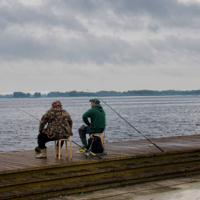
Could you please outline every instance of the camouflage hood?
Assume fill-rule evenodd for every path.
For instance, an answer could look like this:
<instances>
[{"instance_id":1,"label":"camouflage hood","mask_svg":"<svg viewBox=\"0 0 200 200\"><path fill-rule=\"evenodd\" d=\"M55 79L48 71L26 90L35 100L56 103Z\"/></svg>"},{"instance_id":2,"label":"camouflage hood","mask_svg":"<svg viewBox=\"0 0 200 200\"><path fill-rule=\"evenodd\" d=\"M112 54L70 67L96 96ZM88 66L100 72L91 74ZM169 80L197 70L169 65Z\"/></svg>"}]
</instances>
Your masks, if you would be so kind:
<instances>
[{"instance_id":1,"label":"camouflage hood","mask_svg":"<svg viewBox=\"0 0 200 200\"><path fill-rule=\"evenodd\" d=\"M56 101L52 103L52 108L56 108L61 109L62 107L62 105L60 101Z\"/></svg>"}]
</instances>

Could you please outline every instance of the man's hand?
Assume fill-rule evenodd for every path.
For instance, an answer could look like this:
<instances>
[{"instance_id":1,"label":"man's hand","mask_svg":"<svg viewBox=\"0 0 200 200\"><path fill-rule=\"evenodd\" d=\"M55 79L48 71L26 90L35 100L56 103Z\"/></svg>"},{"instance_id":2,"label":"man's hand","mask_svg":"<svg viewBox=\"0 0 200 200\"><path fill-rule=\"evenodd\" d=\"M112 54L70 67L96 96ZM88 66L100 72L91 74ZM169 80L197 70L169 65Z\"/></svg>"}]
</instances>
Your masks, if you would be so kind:
<instances>
[{"instance_id":1,"label":"man's hand","mask_svg":"<svg viewBox=\"0 0 200 200\"><path fill-rule=\"evenodd\" d=\"M41 134L39 133L47 134L47 129L43 129L43 130L38 133Z\"/></svg>"}]
</instances>

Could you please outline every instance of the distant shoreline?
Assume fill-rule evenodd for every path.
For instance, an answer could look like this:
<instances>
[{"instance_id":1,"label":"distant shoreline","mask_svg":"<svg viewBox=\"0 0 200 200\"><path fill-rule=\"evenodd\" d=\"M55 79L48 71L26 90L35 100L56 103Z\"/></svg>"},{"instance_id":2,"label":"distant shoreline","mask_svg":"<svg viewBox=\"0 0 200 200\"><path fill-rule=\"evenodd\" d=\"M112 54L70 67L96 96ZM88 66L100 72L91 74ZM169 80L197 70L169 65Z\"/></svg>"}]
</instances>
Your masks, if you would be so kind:
<instances>
[{"instance_id":1,"label":"distant shoreline","mask_svg":"<svg viewBox=\"0 0 200 200\"><path fill-rule=\"evenodd\" d=\"M64 92L58 92L60 91L54 92L50 92L47 94L42 94L39 92L34 93L34 94L19 92L15 92L12 94L0 95L0 98L39 98L58 97L90 97L95 96L114 97L133 96L181 96L179 95L186 96L191 95L196 96L200 95L200 90L189 90L185 91L175 90L166 90L162 91L150 90L130 90L126 92L108 91L99 91L94 93L92 92L82 92L84 91L79 92L75 90L74 91Z\"/></svg>"}]
</instances>

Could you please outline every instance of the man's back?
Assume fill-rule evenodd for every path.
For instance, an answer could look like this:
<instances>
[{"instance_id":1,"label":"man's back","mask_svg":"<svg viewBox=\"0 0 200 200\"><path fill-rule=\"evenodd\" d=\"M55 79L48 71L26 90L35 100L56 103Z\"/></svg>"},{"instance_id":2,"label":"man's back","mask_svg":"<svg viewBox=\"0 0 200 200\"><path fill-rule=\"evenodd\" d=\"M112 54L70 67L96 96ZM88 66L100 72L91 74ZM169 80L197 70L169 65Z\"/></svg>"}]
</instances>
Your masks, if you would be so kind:
<instances>
[{"instance_id":1,"label":"man's back","mask_svg":"<svg viewBox=\"0 0 200 200\"><path fill-rule=\"evenodd\" d=\"M49 138L53 138L57 139L62 138L67 138L71 135L73 135L72 132L71 127L72 129L72 121L70 116L68 112L62 108L62 107L57 101L55 105L52 105L52 108L45 113L40 122L40 130L43 130L45 124L48 123L48 126L46 130Z\"/></svg>"},{"instance_id":2,"label":"man's back","mask_svg":"<svg viewBox=\"0 0 200 200\"><path fill-rule=\"evenodd\" d=\"M93 130L98 130L103 132L105 128L106 124L105 119L105 113L101 105L98 104L94 106L85 113L84 113L82 117L84 122L88 125L90 125L88 122L88 118L92 119L91 120L91 126L89 127Z\"/></svg>"}]
</instances>

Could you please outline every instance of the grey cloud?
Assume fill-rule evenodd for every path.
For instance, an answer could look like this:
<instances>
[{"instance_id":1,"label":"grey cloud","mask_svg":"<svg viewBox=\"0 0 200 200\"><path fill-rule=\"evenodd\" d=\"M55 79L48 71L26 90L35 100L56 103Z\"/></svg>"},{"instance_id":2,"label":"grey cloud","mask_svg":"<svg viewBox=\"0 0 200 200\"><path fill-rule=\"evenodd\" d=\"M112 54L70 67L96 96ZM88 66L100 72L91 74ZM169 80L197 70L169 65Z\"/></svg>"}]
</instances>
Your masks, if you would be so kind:
<instances>
[{"instance_id":1,"label":"grey cloud","mask_svg":"<svg viewBox=\"0 0 200 200\"><path fill-rule=\"evenodd\" d=\"M152 56L152 50L159 48L167 52L169 48L180 49L184 47L191 51L200 49L194 44L197 39L193 39L189 37L189 41L194 45L185 44L183 40L168 38L161 41L155 39L151 41L144 37L142 45L139 41L132 44L125 40L110 36L99 36L91 33L81 20L89 21L92 27L93 23L102 23L103 27L107 27L114 30L127 31L138 31L142 29L158 34L161 28L187 28L192 30L200 26L199 20L200 14L200 4L185 4L181 3L177 0L122 0L72 0L65 1L50 1L46 4L35 8L23 6L17 3L9 7L0 7L0 27L2 31L0 33L0 57L3 59L21 59L19 58L36 59L61 60L68 62L94 62L98 64L108 63L107 62L120 64L125 63L132 64L141 62L153 64L154 60ZM52 31L47 27L64 27L65 31L71 30L80 32L77 37L62 41L59 37L47 34L45 38L36 39L29 35L5 34L4 29L15 24L23 27L24 24L35 24L36 27L40 25L47 31ZM97 28L99 24L94 24ZM146 22L145 17L149 19Z\"/></svg>"},{"instance_id":2,"label":"grey cloud","mask_svg":"<svg viewBox=\"0 0 200 200\"><path fill-rule=\"evenodd\" d=\"M136 17L139 19L138 23L142 23L139 18L142 16L147 16L151 18L151 23L159 23L164 25L173 26L195 26L199 27L200 7L199 3L184 4L176 0L152 0L154 1L144 0L139 1L137 0L106 0L108 1L102 0L95 1L89 0L72 0L74 1L68 0L64 1L49 1L49 3L35 9L24 7L17 4L10 8L0 7L1 18L0 22L15 23L28 23L32 22L48 24L57 25L61 24L66 26L66 28L70 28L70 27L85 30L81 23L80 24L76 18L76 15L87 19L96 19L101 20L109 23L109 19L110 11L115 14L116 20L113 24L117 23L117 18L126 22L130 19L129 23L136 23L138 22L130 20L134 17ZM55 10L62 15L57 15L53 12ZM123 27L123 24L120 25Z\"/></svg>"},{"instance_id":3,"label":"grey cloud","mask_svg":"<svg viewBox=\"0 0 200 200\"><path fill-rule=\"evenodd\" d=\"M114 10L115 15L120 17L127 16L125 17L131 18L134 16L139 18L141 16L145 16L149 17L150 21L149 27L153 23L157 24L156 25L172 27L200 27L199 16L200 18L200 3L195 3L185 4L176 0L152 0L154 1L144 0L139 1L137 0L125 0L123 1L119 0L115 0L115 2L110 0L111 1L107 1L110 9ZM123 19L127 22L127 18ZM146 27L141 27L144 28Z\"/></svg>"},{"instance_id":4,"label":"grey cloud","mask_svg":"<svg viewBox=\"0 0 200 200\"><path fill-rule=\"evenodd\" d=\"M187 51L192 53L199 53L200 51L200 41L198 38L194 39L195 38L189 38L185 37L181 38L177 36L169 36L164 39L166 40L150 40L148 41L150 46L156 50L159 51L167 51L169 52L173 50L179 52Z\"/></svg>"},{"instance_id":5,"label":"grey cloud","mask_svg":"<svg viewBox=\"0 0 200 200\"><path fill-rule=\"evenodd\" d=\"M155 33L158 32L158 31L160 27L157 25L149 25L148 28L149 30Z\"/></svg>"},{"instance_id":6,"label":"grey cloud","mask_svg":"<svg viewBox=\"0 0 200 200\"><path fill-rule=\"evenodd\" d=\"M200 5L199 3L195 3L185 4L176 0L167 0L169 1L161 0L155 0L151 1L147 0L143 0L139 1L135 0L126 0L122 1L118 0L114 0L112 1L108 1L110 5L110 9L112 6L116 13L119 13L123 15L129 15L148 14L151 16L155 16L165 18L163 17L177 16L181 16L179 17L185 16L189 16L187 15L192 14L192 16L199 16Z\"/></svg>"},{"instance_id":7,"label":"grey cloud","mask_svg":"<svg viewBox=\"0 0 200 200\"><path fill-rule=\"evenodd\" d=\"M187 51L199 53L200 51L200 41L199 39L185 38L187 37L183 38L174 37L170 37L168 38L167 39L167 43L169 43L172 47L174 49L181 50L179 49L183 50L187 50Z\"/></svg>"},{"instance_id":8,"label":"grey cloud","mask_svg":"<svg viewBox=\"0 0 200 200\"><path fill-rule=\"evenodd\" d=\"M96 37L92 35L85 35L85 37L77 39L74 38L64 42L60 40L54 40L49 38L47 41L52 41L44 44L31 40L28 38L18 38L10 37L6 43L0 40L1 45L0 52L1 57L5 59L19 59L23 57L29 59L39 59L58 60L62 60L66 62L88 62L92 61L98 64L109 63L107 62L120 64L125 63L132 63L145 62L152 63L151 57L147 53L143 53L147 50L145 46L140 45L140 48L137 46L134 47L126 42L120 39L114 39L106 36L102 37Z\"/></svg>"},{"instance_id":9,"label":"grey cloud","mask_svg":"<svg viewBox=\"0 0 200 200\"><path fill-rule=\"evenodd\" d=\"M3 8L5 7L0 8L0 17L1 15L0 22L1 26L5 28L5 25L15 24L19 24L21 25L30 23L43 24L46 26L49 25L53 26L57 26L61 25L65 27L67 29L77 30L83 32L87 31L75 17L75 15L69 14L67 12L62 15L56 15L52 10L51 6L49 5L45 5L36 9L28 8L21 5L16 5L16 6L9 8Z\"/></svg>"}]
</instances>

